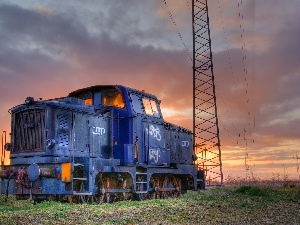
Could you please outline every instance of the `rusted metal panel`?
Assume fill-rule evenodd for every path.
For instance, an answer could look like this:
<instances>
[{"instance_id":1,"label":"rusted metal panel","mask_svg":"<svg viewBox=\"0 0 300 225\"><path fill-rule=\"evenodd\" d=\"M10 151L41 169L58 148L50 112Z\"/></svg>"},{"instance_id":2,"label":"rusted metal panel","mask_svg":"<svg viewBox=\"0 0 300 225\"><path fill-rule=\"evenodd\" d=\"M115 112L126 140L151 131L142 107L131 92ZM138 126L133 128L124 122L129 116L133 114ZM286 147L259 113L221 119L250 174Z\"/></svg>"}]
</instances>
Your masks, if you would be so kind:
<instances>
[{"instance_id":1,"label":"rusted metal panel","mask_svg":"<svg viewBox=\"0 0 300 225\"><path fill-rule=\"evenodd\" d=\"M45 132L45 109L28 109L15 114L14 128L13 151L14 153L21 152L31 152L42 151L44 150Z\"/></svg>"}]
</instances>

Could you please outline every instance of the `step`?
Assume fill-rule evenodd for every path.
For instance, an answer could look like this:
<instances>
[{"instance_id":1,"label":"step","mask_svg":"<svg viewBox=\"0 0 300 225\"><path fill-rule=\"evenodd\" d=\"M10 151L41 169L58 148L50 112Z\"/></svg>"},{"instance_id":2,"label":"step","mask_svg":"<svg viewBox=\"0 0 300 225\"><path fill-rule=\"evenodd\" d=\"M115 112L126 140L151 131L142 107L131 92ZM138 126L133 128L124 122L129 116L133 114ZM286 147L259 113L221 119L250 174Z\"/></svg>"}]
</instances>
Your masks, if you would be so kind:
<instances>
[{"instance_id":1,"label":"step","mask_svg":"<svg viewBox=\"0 0 300 225\"><path fill-rule=\"evenodd\" d=\"M136 191L136 193L148 193L148 191Z\"/></svg>"},{"instance_id":2,"label":"step","mask_svg":"<svg viewBox=\"0 0 300 225\"><path fill-rule=\"evenodd\" d=\"M75 163L74 162L74 167L81 166L83 167L84 165L85 164Z\"/></svg>"},{"instance_id":3,"label":"step","mask_svg":"<svg viewBox=\"0 0 300 225\"><path fill-rule=\"evenodd\" d=\"M73 191L73 195L92 195L92 192L79 192Z\"/></svg>"},{"instance_id":4,"label":"step","mask_svg":"<svg viewBox=\"0 0 300 225\"><path fill-rule=\"evenodd\" d=\"M135 183L140 184L147 184L147 182L145 181L138 181Z\"/></svg>"},{"instance_id":5,"label":"step","mask_svg":"<svg viewBox=\"0 0 300 225\"><path fill-rule=\"evenodd\" d=\"M147 173L137 172L136 171L136 175L147 175Z\"/></svg>"},{"instance_id":6,"label":"step","mask_svg":"<svg viewBox=\"0 0 300 225\"><path fill-rule=\"evenodd\" d=\"M130 189L104 189L104 193L129 193L133 190Z\"/></svg>"},{"instance_id":7,"label":"step","mask_svg":"<svg viewBox=\"0 0 300 225\"><path fill-rule=\"evenodd\" d=\"M77 180L86 181L88 179L86 178L73 178L73 180Z\"/></svg>"}]
</instances>

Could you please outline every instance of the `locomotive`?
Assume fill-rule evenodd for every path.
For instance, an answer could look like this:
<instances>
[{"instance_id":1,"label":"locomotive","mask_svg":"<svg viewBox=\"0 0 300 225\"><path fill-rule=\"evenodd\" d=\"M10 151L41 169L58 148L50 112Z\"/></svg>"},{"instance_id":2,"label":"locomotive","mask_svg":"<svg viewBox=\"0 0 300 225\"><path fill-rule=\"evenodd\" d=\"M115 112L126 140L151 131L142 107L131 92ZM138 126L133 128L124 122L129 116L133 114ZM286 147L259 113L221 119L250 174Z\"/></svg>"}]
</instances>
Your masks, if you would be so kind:
<instances>
[{"instance_id":1,"label":"locomotive","mask_svg":"<svg viewBox=\"0 0 300 225\"><path fill-rule=\"evenodd\" d=\"M198 170L193 147L193 132L182 127L165 121L161 112L159 100L154 95L120 85L96 85L71 92L67 97L44 100L27 97L24 103L10 109L11 117L11 124L10 143L5 143L5 149L10 152L10 165L4 166L0 169L1 187L1 192L6 195L13 194L19 199L31 199L35 200L52 199L74 202L94 201L99 202L111 202L116 200L162 198L179 196L189 190L205 189L204 171Z\"/></svg>"}]
</instances>

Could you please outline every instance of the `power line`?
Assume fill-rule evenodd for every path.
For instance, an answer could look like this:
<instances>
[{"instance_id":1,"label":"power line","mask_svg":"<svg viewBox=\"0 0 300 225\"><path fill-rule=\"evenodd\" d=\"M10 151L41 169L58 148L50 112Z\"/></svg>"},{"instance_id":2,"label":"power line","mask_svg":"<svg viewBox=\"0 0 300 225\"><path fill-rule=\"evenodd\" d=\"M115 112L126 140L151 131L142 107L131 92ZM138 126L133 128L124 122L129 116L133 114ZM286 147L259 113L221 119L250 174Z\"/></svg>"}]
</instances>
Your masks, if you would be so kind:
<instances>
[{"instance_id":1,"label":"power line","mask_svg":"<svg viewBox=\"0 0 300 225\"><path fill-rule=\"evenodd\" d=\"M182 36L180 32L177 24L174 19L173 14L172 14L170 9L169 8L168 4L167 4L166 0L163 0L163 2L167 9L168 13L169 16L171 20L174 25L178 35L184 47L187 54L191 61L193 61L193 60L190 54L186 44L185 44Z\"/></svg>"}]
</instances>

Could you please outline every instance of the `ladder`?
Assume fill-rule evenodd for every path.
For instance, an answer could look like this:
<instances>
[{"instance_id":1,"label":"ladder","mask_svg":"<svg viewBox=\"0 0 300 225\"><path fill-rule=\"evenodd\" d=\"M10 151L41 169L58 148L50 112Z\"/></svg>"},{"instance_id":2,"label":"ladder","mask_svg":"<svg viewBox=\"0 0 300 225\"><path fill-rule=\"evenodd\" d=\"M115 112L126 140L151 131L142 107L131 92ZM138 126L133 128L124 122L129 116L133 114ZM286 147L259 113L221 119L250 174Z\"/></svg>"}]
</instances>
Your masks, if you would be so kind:
<instances>
[{"instance_id":1,"label":"ladder","mask_svg":"<svg viewBox=\"0 0 300 225\"><path fill-rule=\"evenodd\" d=\"M136 183L135 188L136 188L135 192L139 194L147 193L149 191L147 191L148 189L147 174L146 172L136 172Z\"/></svg>"},{"instance_id":2,"label":"ladder","mask_svg":"<svg viewBox=\"0 0 300 225\"><path fill-rule=\"evenodd\" d=\"M73 195L92 195L92 192L86 192L84 187L85 187L87 181L87 177L85 177L85 173L84 169L85 165L80 163L74 163L73 176L72 175L73 191Z\"/></svg>"}]
</instances>

